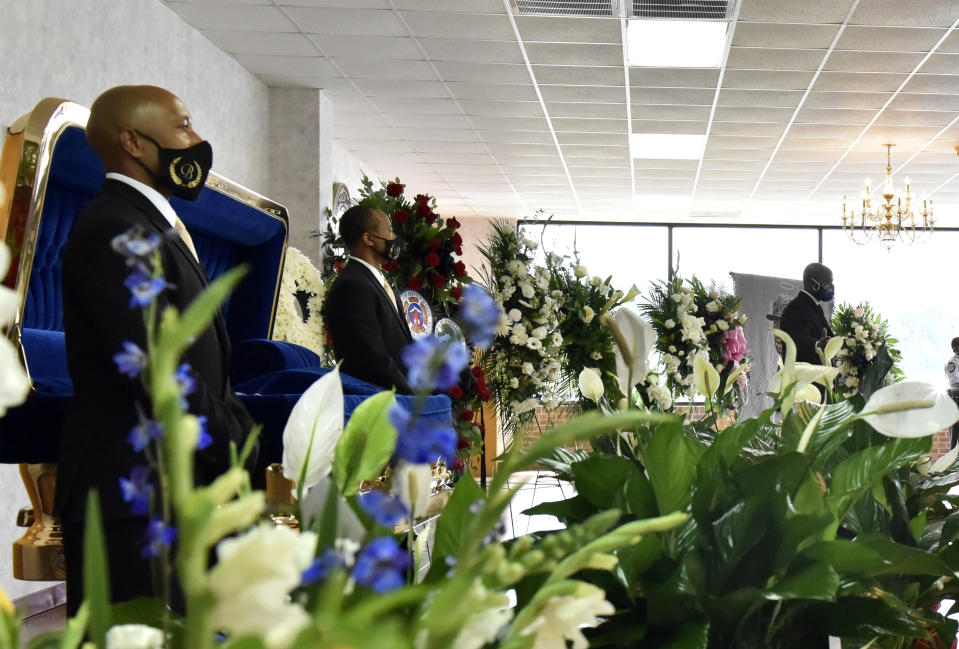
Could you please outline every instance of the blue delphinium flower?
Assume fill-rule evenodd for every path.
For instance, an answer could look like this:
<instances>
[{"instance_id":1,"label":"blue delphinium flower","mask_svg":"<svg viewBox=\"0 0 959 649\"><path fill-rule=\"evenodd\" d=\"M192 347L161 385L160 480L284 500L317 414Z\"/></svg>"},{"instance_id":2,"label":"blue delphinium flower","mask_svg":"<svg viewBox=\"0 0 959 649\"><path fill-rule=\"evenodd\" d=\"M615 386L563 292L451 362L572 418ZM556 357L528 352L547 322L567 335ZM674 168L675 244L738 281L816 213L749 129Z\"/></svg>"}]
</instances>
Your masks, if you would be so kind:
<instances>
[{"instance_id":1,"label":"blue delphinium flower","mask_svg":"<svg viewBox=\"0 0 959 649\"><path fill-rule=\"evenodd\" d=\"M411 387L420 392L431 392L435 390L446 392L459 383L460 374L468 363L468 351L463 343L447 337L438 338L431 335L418 339L403 349L402 358L407 368L407 377Z\"/></svg>"},{"instance_id":2,"label":"blue delphinium flower","mask_svg":"<svg viewBox=\"0 0 959 649\"><path fill-rule=\"evenodd\" d=\"M152 441L162 438L164 433L161 423L146 418L139 403L135 403L139 421L129 433L126 440L133 447L136 452L141 452Z\"/></svg>"},{"instance_id":3,"label":"blue delphinium flower","mask_svg":"<svg viewBox=\"0 0 959 649\"><path fill-rule=\"evenodd\" d=\"M208 430L208 419L206 415L197 416L199 427L199 431L197 445L197 450L204 450L212 444L213 439Z\"/></svg>"},{"instance_id":4,"label":"blue delphinium flower","mask_svg":"<svg viewBox=\"0 0 959 649\"><path fill-rule=\"evenodd\" d=\"M487 347L491 344L500 320L500 310L496 303L481 285L473 283L467 285L463 290L460 312L466 326L468 338L476 345L483 348Z\"/></svg>"},{"instance_id":5,"label":"blue delphinium flower","mask_svg":"<svg viewBox=\"0 0 959 649\"><path fill-rule=\"evenodd\" d=\"M123 341L123 351L116 353L113 357L119 372L128 376L131 378L135 378L140 375L147 361L147 354L134 343L129 341Z\"/></svg>"},{"instance_id":6,"label":"blue delphinium flower","mask_svg":"<svg viewBox=\"0 0 959 649\"><path fill-rule=\"evenodd\" d=\"M162 278L154 278L146 271L142 265L136 265L131 273L123 283L131 292L130 308L143 307L148 305L167 285L166 281Z\"/></svg>"},{"instance_id":7,"label":"blue delphinium flower","mask_svg":"<svg viewBox=\"0 0 959 649\"><path fill-rule=\"evenodd\" d=\"M171 545L176 540L176 528L166 525L161 517L154 517L147 526L146 539L146 543L140 554L146 558L159 557L163 548Z\"/></svg>"},{"instance_id":8,"label":"blue delphinium flower","mask_svg":"<svg viewBox=\"0 0 959 649\"><path fill-rule=\"evenodd\" d=\"M389 419L398 432L398 436L395 451L396 456L415 464L432 463L438 458L442 458L448 463L455 461L458 436L450 423L427 422L420 419L414 419L404 407L395 403L389 412Z\"/></svg>"},{"instance_id":9,"label":"blue delphinium flower","mask_svg":"<svg viewBox=\"0 0 959 649\"><path fill-rule=\"evenodd\" d=\"M119 482L123 500L130 504L132 512L136 515L147 515L153 486L148 480L151 468L144 466L134 466L131 471L130 478L120 477Z\"/></svg>"},{"instance_id":10,"label":"blue delphinium flower","mask_svg":"<svg viewBox=\"0 0 959 649\"><path fill-rule=\"evenodd\" d=\"M394 538L390 537L382 537L374 540L364 549L357 558L352 574L357 583L370 587L378 593L383 593L399 588L404 585L405 579L404 575L410 564L410 560L406 551L402 550Z\"/></svg>"},{"instance_id":11,"label":"blue delphinium flower","mask_svg":"<svg viewBox=\"0 0 959 649\"><path fill-rule=\"evenodd\" d=\"M320 581L327 579L332 572L338 568L344 567L345 563L343 557L341 556L331 548L327 548L321 556L315 558L310 566L301 573L301 586L308 586Z\"/></svg>"},{"instance_id":12,"label":"blue delphinium flower","mask_svg":"<svg viewBox=\"0 0 959 649\"><path fill-rule=\"evenodd\" d=\"M114 237L111 241L111 247L117 252L126 258L129 264L134 264L150 256L157 248L161 240L160 236L155 233L147 235L141 227L135 226L125 232Z\"/></svg>"},{"instance_id":13,"label":"blue delphinium flower","mask_svg":"<svg viewBox=\"0 0 959 649\"><path fill-rule=\"evenodd\" d=\"M409 513L407 508L397 497L378 490L373 490L358 496L357 501L361 507L378 525L390 528L407 517Z\"/></svg>"},{"instance_id":14,"label":"blue delphinium flower","mask_svg":"<svg viewBox=\"0 0 959 649\"><path fill-rule=\"evenodd\" d=\"M174 378L178 386L181 396L180 403L181 407L186 408L187 404L185 397L193 393L196 387L196 382L191 373L192 369L189 364L183 363L178 368Z\"/></svg>"}]
</instances>

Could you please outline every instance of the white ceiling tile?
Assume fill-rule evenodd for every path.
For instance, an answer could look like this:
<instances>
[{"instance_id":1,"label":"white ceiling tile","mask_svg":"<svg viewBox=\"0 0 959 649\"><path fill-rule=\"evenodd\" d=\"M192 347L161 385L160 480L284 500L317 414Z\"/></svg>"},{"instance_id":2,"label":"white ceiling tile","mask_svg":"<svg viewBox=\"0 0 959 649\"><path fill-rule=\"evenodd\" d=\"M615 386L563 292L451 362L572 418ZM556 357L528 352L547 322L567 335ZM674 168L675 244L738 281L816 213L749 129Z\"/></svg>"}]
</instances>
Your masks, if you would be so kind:
<instances>
[{"instance_id":1,"label":"white ceiling tile","mask_svg":"<svg viewBox=\"0 0 959 649\"><path fill-rule=\"evenodd\" d=\"M482 130L515 130L538 131L548 131L548 124L545 117L509 117L487 116L475 116L470 119L475 127Z\"/></svg>"},{"instance_id":2,"label":"white ceiling tile","mask_svg":"<svg viewBox=\"0 0 959 649\"><path fill-rule=\"evenodd\" d=\"M854 92L832 91L814 91L809 94L804 106L812 108L874 109L882 107L892 94L888 92Z\"/></svg>"},{"instance_id":3,"label":"white ceiling tile","mask_svg":"<svg viewBox=\"0 0 959 649\"><path fill-rule=\"evenodd\" d=\"M696 168L686 169L649 169L639 168L635 170L635 177L638 182L653 179L667 179L691 181L695 178Z\"/></svg>"},{"instance_id":4,"label":"white ceiling tile","mask_svg":"<svg viewBox=\"0 0 959 649\"><path fill-rule=\"evenodd\" d=\"M954 2L942 2L942 0L910 0L907 4L897 0L870 0L870 2L861 4L853 14L849 24L862 25L875 25L901 27L950 27L959 17L959 8Z\"/></svg>"},{"instance_id":5,"label":"white ceiling tile","mask_svg":"<svg viewBox=\"0 0 959 649\"><path fill-rule=\"evenodd\" d=\"M849 144L848 140L838 139L799 137L794 137L788 136L782 142L781 149L812 149L820 151L845 151Z\"/></svg>"},{"instance_id":6,"label":"white ceiling tile","mask_svg":"<svg viewBox=\"0 0 959 649\"><path fill-rule=\"evenodd\" d=\"M630 95L632 104L678 104L708 106L712 106L715 91L708 89L662 88L632 88Z\"/></svg>"},{"instance_id":7,"label":"white ceiling tile","mask_svg":"<svg viewBox=\"0 0 959 649\"><path fill-rule=\"evenodd\" d=\"M621 44L620 21L616 18L607 18L564 16L516 16L515 20L522 39L526 42L560 42Z\"/></svg>"},{"instance_id":8,"label":"white ceiling tile","mask_svg":"<svg viewBox=\"0 0 959 649\"><path fill-rule=\"evenodd\" d=\"M673 170L680 169L695 172L698 166L698 161L694 160L672 160L664 159L660 160L652 159L637 159L633 161L633 166L637 171L647 169L668 169Z\"/></svg>"},{"instance_id":9,"label":"white ceiling tile","mask_svg":"<svg viewBox=\"0 0 959 649\"><path fill-rule=\"evenodd\" d=\"M649 68L645 67L631 67L630 72L630 85L634 87L674 87L697 88L715 88L718 82L720 70L716 69Z\"/></svg>"},{"instance_id":10,"label":"white ceiling tile","mask_svg":"<svg viewBox=\"0 0 959 649\"><path fill-rule=\"evenodd\" d=\"M790 49L739 47L731 47L726 65L727 69L768 70L816 70L820 64L826 52L825 50L815 49Z\"/></svg>"},{"instance_id":11,"label":"white ceiling tile","mask_svg":"<svg viewBox=\"0 0 959 649\"><path fill-rule=\"evenodd\" d=\"M412 147L414 151L431 154L429 159L434 161L435 157L433 154L440 153L472 154L477 155L488 154L487 148L483 143L475 142L455 142L418 140L408 142L408 146Z\"/></svg>"},{"instance_id":12,"label":"white ceiling tile","mask_svg":"<svg viewBox=\"0 0 959 649\"><path fill-rule=\"evenodd\" d=\"M834 51L827 61L824 69L828 71L862 72L875 73L911 73L924 57L923 53L858 52L850 51ZM922 71L933 71L926 69L928 65Z\"/></svg>"},{"instance_id":13,"label":"white ceiling tile","mask_svg":"<svg viewBox=\"0 0 959 649\"><path fill-rule=\"evenodd\" d=\"M608 145L606 146L570 144L562 145L564 155L573 157L582 156L611 157L609 156L629 156L629 145L617 146ZM622 141L626 142L625 137Z\"/></svg>"},{"instance_id":14,"label":"white ceiling tile","mask_svg":"<svg viewBox=\"0 0 959 649\"><path fill-rule=\"evenodd\" d=\"M718 106L724 106L737 107L741 106L758 107L780 107L795 108L802 98L803 92L798 90L756 90L723 88L719 95ZM634 96L633 102L637 101Z\"/></svg>"},{"instance_id":15,"label":"white ceiling tile","mask_svg":"<svg viewBox=\"0 0 959 649\"><path fill-rule=\"evenodd\" d=\"M859 125L825 124L793 124L789 132L789 137L814 137L847 138L853 139L862 132L863 126Z\"/></svg>"},{"instance_id":16,"label":"white ceiling tile","mask_svg":"<svg viewBox=\"0 0 959 649\"><path fill-rule=\"evenodd\" d=\"M576 102L572 103L556 102L547 102L547 109L551 117L588 118L626 118L625 104L613 103L596 103Z\"/></svg>"},{"instance_id":17,"label":"white ceiling tile","mask_svg":"<svg viewBox=\"0 0 959 649\"><path fill-rule=\"evenodd\" d=\"M310 36L311 40L317 44L327 56L334 58L361 58L407 60L423 60L423 55L412 38L406 37L368 36L332 34L315 34Z\"/></svg>"},{"instance_id":18,"label":"white ceiling tile","mask_svg":"<svg viewBox=\"0 0 959 649\"><path fill-rule=\"evenodd\" d=\"M838 30L838 25L798 24L767 22L748 22L741 20L736 25L733 41L733 46L772 47L781 47L807 49L821 49L828 48Z\"/></svg>"},{"instance_id":19,"label":"white ceiling tile","mask_svg":"<svg viewBox=\"0 0 959 649\"><path fill-rule=\"evenodd\" d=\"M946 32L941 29L927 29L887 27L848 26L837 44L837 50L876 51L920 52L927 53Z\"/></svg>"},{"instance_id":20,"label":"white ceiling tile","mask_svg":"<svg viewBox=\"0 0 959 649\"><path fill-rule=\"evenodd\" d=\"M405 127L398 130L402 137L412 142L441 142L445 143L464 142L479 144L479 138L476 132L471 129L439 129L425 128ZM482 152L481 147L470 147L477 152Z\"/></svg>"},{"instance_id":21,"label":"white ceiling tile","mask_svg":"<svg viewBox=\"0 0 959 649\"><path fill-rule=\"evenodd\" d=\"M537 83L542 84L587 85L599 85L620 86L624 85L625 76L622 66L616 67L586 66L582 67L559 65L534 65L533 70Z\"/></svg>"},{"instance_id":22,"label":"white ceiling tile","mask_svg":"<svg viewBox=\"0 0 959 649\"><path fill-rule=\"evenodd\" d=\"M770 122L785 124L791 117L795 109L788 108L754 107L738 107L718 106L714 116L714 122L731 121Z\"/></svg>"},{"instance_id":23,"label":"white ceiling tile","mask_svg":"<svg viewBox=\"0 0 959 649\"><path fill-rule=\"evenodd\" d=\"M334 109L333 123L337 129L343 126L355 127L359 126L380 127L389 127L396 126L379 113L373 112L366 112L358 113L352 112L344 113Z\"/></svg>"},{"instance_id":24,"label":"white ceiling tile","mask_svg":"<svg viewBox=\"0 0 959 649\"><path fill-rule=\"evenodd\" d=\"M538 101L533 85L528 83L522 84L501 84L458 82L448 82L447 85L457 99L476 99L498 101Z\"/></svg>"},{"instance_id":25,"label":"white ceiling tile","mask_svg":"<svg viewBox=\"0 0 959 649\"><path fill-rule=\"evenodd\" d=\"M478 135L482 141L490 143L535 144L540 144L549 145L553 144L552 135L547 131L514 131L492 130L479 130Z\"/></svg>"},{"instance_id":26,"label":"white ceiling tile","mask_svg":"<svg viewBox=\"0 0 959 649\"><path fill-rule=\"evenodd\" d=\"M368 140L389 139L394 140L399 138L400 131L396 130L391 127L377 127L346 125L337 126L337 136L345 140L356 142L362 140Z\"/></svg>"},{"instance_id":27,"label":"white ceiling tile","mask_svg":"<svg viewBox=\"0 0 959 649\"><path fill-rule=\"evenodd\" d=\"M632 132L637 133L682 134L688 134L703 135L706 131L706 123L701 121L677 121L655 120L641 120L633 119Z\"/></svg>"},{"instance_id":28,"label":"white ceiling tile","mask_svg":"<svg viewBox=\"0 0 959 649\"><path fill-rule=\"evenodd\" d=\"M702 166L702 171L712 171L736 169L747 170L752 170L757 172L763 168L766 160L733 160L711 159L704 159Z\"/></svg>"},{"instance_id":29,"label":"white ceiling tile","mask_svg":"<svg viewBox=\"0 0 959 649\"><path fill-rule=\"evenodd\" d=\"M439 38L419 38L419 42L431 60L438 61L450 61L523 64L523 61L518 44L514 41L467 41L455 39Z\"/></svg>"},{"instance_id":30,"label":"white ceiling tile","mask_svg":"<svg viewBox=\"0 0 959 649\"><path fill-rule=\"evenodd\" d=\"M741 148L758 149L773 148L777 143L779 136L767 136L715 135L710 134L707 144L707 150L724 149L737 149Z\"/></svg>"},{"instance_id":31,"label":"white ceiling tile","mask_svg":"<svg viewBox=\"0 0 959 649\"><path fill-rule=\"evenodd\" d=\"M618 44L614 45L606 44L550 43L526 43L525 48L531 64L573 65L592 66L611 66L622 65L623 59L622 46Z\"/></svg>"},{"instance_id":32,"label":"white ceiling tile","mask_svg":"<svg viewBox=\"0 0 959 649\"><path fill-rule=\"evenodd\" d=\"M889 110L932 111L959 111L959 96L953 95L917 94L904 92L897 95L889 105Z\"/></svg>"},{"instance_id":33,"label":"white ceiling tile","mask_svg":"<svg viewBox=\"0 0 959 649\"><path fill-rule=\"evenodd\" d=\"M595 86L540 85L540 91L544 101L573 102L577 101L590 102L620 102L625 103L626 97L626 87Z\"/></svg>"},{"instance_id":34,"label":"white ceiling tile","mask_svg":"<svg viewBox=\"0 0 959 649\"><path fill-rule=\"evenodd\" d=\"M381 142L368 139L363 139L355 140L347 138L338 137L337 141L350 151L367 151L379 153L388 152L402 152L404 153L409 151L409 144L401 140L385 140ZM359 155L360 159L363 159L363 155Z\"/></svg>"},{"instance_id":35,"label":"white ceiling tile","mask_svg":"<svg viewBox=\"0 0 959 649\"><path fill-rule=\"evenodd\" d=\"M815 90L833 90L854 91L861 90L869 92L893 92L906 80L907 74L882 74L871 72L823 72L816 81Z\"/></svg>"},{"instance_id":36,"label":"white ceiling tile","mask_svg":"<svg viewBox=\"0 0 959 649\"><path fill-rule=\"evenodd\" d=\"M611 168L585 167L575 167L570 169L571 175L574 179L581 178L597 177L612 178L630 178L630 174L628 166L622 166Z\"/></svg>"},{"instance_id":37,"label":"white ceiling tile","mask_svg":"<svg viewBox=\"0 0 959 649\"><path fill-rule=\"evenodd\" d=\"M941 53L937 52L929 58L920 70L921 73L930 74L954 74L959 68L959 54L951 53Z\"/></svg>"},{"instance_id":38,"label":"white ceiling tile","mask_svg":"<svg viewBox=\"0 0 959 649\"><path fill-rule=\"evenodd\" d=\"M297 32L296 26L275 6L264 6L214 3L180 2L167 2L166 5L194 27L203 30L240 31Z\"/></svg>"},{"instance_id":39,"label":"white ceiling tile","mask_svg":"<svg viewBox=\"0 0 959 649\"><path fill-rule=\"evenodd\" d=\"M445 164L464 164L469 163L484 164L495 159L487 152L479 153L453 153L446 151L429 154L431 161L445 168Z\"/></svg>"},{"instance_id":40,"label":"white ceiling tile","mask_svg":"<svg viewBox=\"0 0 959 649\"><path fill-rule=\"evenodd\" d=\"M500 155L536 156L543 155L551 156L556 154L556 147L551 144L520 144L498 143L490 143L488 147L493 156L499 159Z\"/></svg>"},{"instance_id":41,"label":"white ceiling tile","mask_svg":"<svg viewBox=\"0 0 959 649\"><path fill-rule=\"evenodd\" d=\"M478 13L474 14L465 14L436 11L402 11L401 15L416 37L439 38L454 38L468 40L514 40L514 35L508 18L505 14L495 15Z\"/></svg>"},{"instance_id":42,"label":"white ceiling tile","mask_svg":"<svg viewBox=\"0 0 959 649\"><path fill-rule=\"evenodd\" d=\"M746 148L733 148L711 147L708 142L704 155L704 160L710 159L757 161L767 161L772 151L768 150Z\"/></svg>"},{"instance_id":43,"label":"white ceiling tile","mask_svg":"<svg viewBox=\"0 0 959 649\"><path fill-rule=\"evenodd\" d=\"M634 119L650 119L680 121L707 121L710 111L710 106L664 105L642 105L633 103L631 112Z\"/></svg>"},{"instance_id":44,"label":"white ceiling tile","mask_svg":"<svg viewBox=\"0 0 959 649\"><path fill-rule=\"evenodd\" d=\"M625 119L620 120L616 119L593 119L571 118L562 118L550 117L555 131L611 133L623 134L627 132L627 123Z\"/></svg>"},{"instance_id":45,"label":"white ceiling tile","mask_svg":"<svg viewBox=\"0 0 959 649\"><path fill-rule=\"evenodd\" d=\"M428 81L438 80L438 76L433 68L427 61L412 61L384 60L364 58L335 58L331 61L340 68L346 76L355 79L384 79Z\"/></svg>"},{"instance_id":46,"label":"white ceiling tile","mask_svg":"<svg viewBox=\"0 0 959 649\"><path fill-rule=\"evenodd\" d=\"M309 39L304 34L283 32L203 30L203 34L224 51L234 54L270 55L291 56L317 56L318 52Z\"/></svg>"},{"instance_id":47,"label":"white ceiling tile","mask_svg":"<svg viewBox=\"0 0 959 649\"><path fill-rule=\"evenodd\" d=\"M244 67L255 74L310 77L337 77L341 76L329 62L320 56L306 56L302 57L286 56L271 56L238 54L234 57Z\"/></svg>"},{"instance_id":48,"label":"white ceiling tile","mask_svg":"<svg viewBox=\"0 0 959 649\"><path fill-rule=\"evenodd\" d=\"M387 79L357 79L353 80L363 93L370 97L381 96L409 98L448 98L449 94L444 84L438 81L406 81Z\"/></svg>"},{"instance_id":49,"label":"white ceiling tile","mask_svg":"<svg viewBox=\"0 0 959 649\"><path fill-rule=\"evenodd\" d=\"M433 63L445 81L461 81L477 83L530 83L529 73L525 65L517 64L491 64L472 62L437 61Z\"/></svg>"},{"instance_id":50,"label":"white ceiling tile","mask_svg":"<svg viewBox=\"0 0 959 649\"><path fill-rule=\"evenodd\" d=\"M399 10L416 10L475 13L504 13L504 8L501 0L456 0L456 2L449 2L449 0L390 0Z\"/></svg>"},{"instance_id":51,"label":"white ceiling tile","mask_svg":"<svg viewBox=\"0 0 959 649\"><path fill-rule=\"evenodd\" d=\"M837 124L851 124L866 125L875 115L876 111L869 109L839 109L811 108L804 106L796 116L796 123Z\"/></svg>"},{"instance_id":52,"label":"white ceiling tile","mask_svg":"<svg viewBox=\"0 0 959 649\"><path fill-rule=\"evenodd\" d=\"M326 79L318 77L292 77L281 75L258 74L256 77L268 87L287 88L306 88L319 89L323 86L331 82L346 81L343 79ZM354 96L350 100L360 97L354 92Z\"/></svg>"},{"instance_id":53,"label":"white ceiling tile","mask_svg":"<svg viewBox=\"0 0 959 649\"><path fill-rule=\"evenodd\" d=\"M350 96L338 96L330 98L335 112L340 113L361 114L378 112L376 107L370 103L367 99L360 97L358 94L352 97Z\"/></svg>"},{"instance_id":54,"label":"white ceiling tile","mask_svg":"<svg viewBox=\"0 0 959 649\"><path fill-rule=\"evenodd\" d=\"M756 136L780 136L784 129L784 124L779 123L759 122L712 121L711 131L711 135L733 135Z\"/></svg>"},{"instance_id":55,"label":"white ceiling tile","mask_svg":"<svg viewBox=\"0 0 959 649\"><path fill-rule=\"evenodd\" d=\"M777 22L788 23L832 23L837 24L842 23L849 8L850 3L845 0L808 0L800 3L793 0L743 0L738 18L743 21Z\"/></svg>"},{"instance_id":56,"label":"white ceiling tile","mask_svg":"<svg viewBox=\"0 0 959 649\"><path fill-rule=\"evenodd\" d=\"M449 114L451 115L440 114L396 113L390 112L389 119L395 126L404 127L445 129L455 128L460 129L466 129L471 128L470 121L464 116L460 114Z\"/></svg>"},{"instance_id":57,"label":"white ceiling tile","mask_svg":"<svg viewBox=\"0 0 959 649\"><path fill-rule=\"evenodd\" d=\"M442 114L462 114L459 108L454 100L443 98L395 98L371 97L371 101L378 109L387 113L399 113L423 115Z\"/></svg>"},{"instance_id":58,"label":"white ceiling tile","mask_svg":"<svg viewBox=\"0 0 959 649\"><path fill-rule=\"evenodd\" d=\"M538 101L521 102L517 101L491 101L461 100L459 103L467 115L507 116L530 117L539 117L543 115L542 107Z\"/></svg>"},{"instance_id":59,"label":"white ceiling tile","mask_svg":"<svg viewBox=\"0 0 959 649\"><path fill-rule=\"evenodd\" d=\"M350 34L370 36L392 36L397 37L408 36L409 32L393 11L386 9L352 9L332 8L288 7L286 12L302 32L313 34Z\"/></svg>"},{"instance_id":60,"label":"white ceiling tile","mask_svg":"<svg viewBox=\"0 0 959 649\"><path fill-rule=\"evenodd\" d=\"M593 133L559 132L556 136L561 145L616 145L628 144L627 134Z\"/></svg>"},{"instance_id":61,"label":"white ceiling tile","mask_svg":"<svg viewBox=\"0 0 959 649\"><path fill-rule=\"evenodd\" d=\"M951 74L916 74L909 81L903 89L903 92L917 93L944 94L959 94L959 75ZM954 69L955 72L959 72L959 69Z\"/></svg>"},{"instance_id":62,"label":"white ceiling tile","mask_svg":"<svg viewBox=\"0 0 959 649\"><path fill-rule=\"evenodd\" d=\"M723 78L723 88L728 89L783 90L805 90L813 79L814 71L783 71L761 70L727 70Z\"/></svg>"}]
</instances>

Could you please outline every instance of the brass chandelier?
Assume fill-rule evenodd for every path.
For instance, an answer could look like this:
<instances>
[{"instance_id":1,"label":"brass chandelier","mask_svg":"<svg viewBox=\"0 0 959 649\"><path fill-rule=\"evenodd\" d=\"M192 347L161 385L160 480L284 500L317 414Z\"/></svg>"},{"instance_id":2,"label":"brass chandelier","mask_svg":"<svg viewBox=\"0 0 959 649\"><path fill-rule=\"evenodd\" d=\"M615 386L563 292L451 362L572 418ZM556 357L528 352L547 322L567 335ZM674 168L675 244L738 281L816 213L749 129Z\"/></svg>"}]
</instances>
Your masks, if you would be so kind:
<instances>
[{"instance_id":1,"label":"brass chandelier","mask_svg":"<svg viewBox=\"0 0 959 649\"><path fill-rule=\"evenodd\" d=\"M843 230L856 244L866 244L876 236L884 247L889 251L898 240L909 244L919 242L928 238L933 231L935 222L931 200L921 199L922 205L921 212L916 213L918 202L911 191L909 177L905 181L905 193L900 193L895 190L892 180L891 151L894 144L883 144L887 149L887 162L885 178L879 197L874 197L868 178L862 196L862 206L858 212L855 208L847 210L847 197L843 195L843 207L842 224Z\"/></svg>"}]
</instances>

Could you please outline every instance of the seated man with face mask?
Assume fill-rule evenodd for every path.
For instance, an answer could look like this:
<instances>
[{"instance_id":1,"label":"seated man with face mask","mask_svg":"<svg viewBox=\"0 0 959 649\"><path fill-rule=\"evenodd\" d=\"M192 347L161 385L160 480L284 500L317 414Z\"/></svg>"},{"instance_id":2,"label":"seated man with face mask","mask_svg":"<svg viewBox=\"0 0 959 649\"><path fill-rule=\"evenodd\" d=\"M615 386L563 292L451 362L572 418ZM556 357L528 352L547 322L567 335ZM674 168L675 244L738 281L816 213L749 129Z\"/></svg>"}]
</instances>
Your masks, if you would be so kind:
<instances>
[{"instance_id":1,"label":"seated man with face mask","mask_svg":"<svg viewBox=\"0 0 959 649\"><path fill-rule=\"evenodd\" d=\"M832 271L821 263L810 263L803 271L803 289L783 310L781 318L781 329L793 339L797 350L796 361L817 364L822 363L816 351L817 347L822 349L833 334L830 324L823 311L821 303L833 300L835 290Z\"/></svg>"},{"instance_id":2,"label":"seated man with face mask","mask_svg":"<svg viewBox=\"0 0 959 649\"><path fill-rule=\"evenodd\" d=\"M92 105L86 135L107 172L102 187L76 220L63 252L62 283L67 362L74 388L59 451L55 511L62 519L67 575L67 605L72 615L83 600L83 551L85 510L89 491L98 491L102 509L112 599L122 601L163 592L151 573L147 502L133 499L119 481L140 479L156 485L157 477L133 432L147 426L153 415L142 372L147 345L144 317L150 302L155 303L157 320L167 305L182 311L207 287L207 277L196 256L190 237L169 201L171 194L190 201L199 197L212 163L212 147L194 132L190 114L180 99L163 89L150 86L120 86L104 92ZM228 382L230 342L220 314L198 335L179 360L188 366L181 377L186 411L205 419L210 443L196 453L194 480L205 485L230 467L230 441L241 448L253 423ZM154 258L143 247L155 248L163 269L158 293L150 277ZM141 270L127 261L134 250L150 268ZM162 511L158 488L152 491L154 515Z\"/></svg>"},{"instance_id":3,"label":"seated man with face mask","mask_svg":"<svg viewBox=\"0 0 959 649\"><path fill-rule=\"evenodd\" d=\"M381 270L382 264L398 259L402 243L393 233L389 219L383 211L363 205L356 205L345 212L340 221L339 232L349 253L349 260L335 281L326 298L324 314L337 358L342 361L341 369L345 373L385 389L395 388L399 394L412 394L402 359L402 349L412 342L410 330L402 314L396 292L387 282Z\"/></svg>"}]
</instances>

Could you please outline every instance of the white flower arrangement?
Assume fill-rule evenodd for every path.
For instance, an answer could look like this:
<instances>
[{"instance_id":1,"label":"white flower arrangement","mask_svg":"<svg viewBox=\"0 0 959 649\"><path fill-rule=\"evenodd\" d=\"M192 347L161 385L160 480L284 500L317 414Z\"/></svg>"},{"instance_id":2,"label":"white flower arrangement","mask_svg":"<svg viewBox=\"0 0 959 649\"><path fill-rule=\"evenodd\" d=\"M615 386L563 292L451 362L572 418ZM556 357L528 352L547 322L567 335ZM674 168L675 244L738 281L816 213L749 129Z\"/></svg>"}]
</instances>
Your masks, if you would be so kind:
<instances>
[{"instance_id":1,"label":"white flower arrangement","mask_svg":"<svg viewBox=\"0 0 959 649\"><path fill-rule=\"evenodd\" d=\"M897 341L889 336L887 322L873 311L867 302L854 307L847 304L838 305L833 316L833 327L836 336L842 338L844 343L835 358L835 364L841 374L836 382L837 390L841 390L844 397L851 397L860 391L867 371L872 365L881 349L885 347L894 362L900 360L901 356L894 346ZM902 370L895 365L886 376L886 385L902 377Z\"/></svg>"},{"instance_id":2,"label":"white flower arrangement","mask_svg":"<svg viewBox=\"0 0 959 649\"><path fill-rule=\"evenodd\" d=\"M320 312L325 294L325 289L320 272L312 263L306 255L295 247L287 248L273 335L274 339L303 346L322 356L324 351L325 335ZM306 294L306 313L303 313L297 294Z\"/></svg>"}]
</instances>

